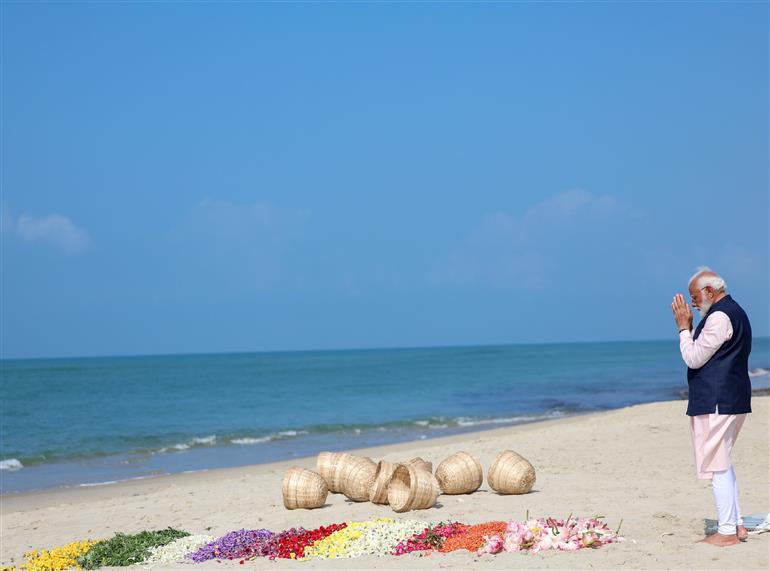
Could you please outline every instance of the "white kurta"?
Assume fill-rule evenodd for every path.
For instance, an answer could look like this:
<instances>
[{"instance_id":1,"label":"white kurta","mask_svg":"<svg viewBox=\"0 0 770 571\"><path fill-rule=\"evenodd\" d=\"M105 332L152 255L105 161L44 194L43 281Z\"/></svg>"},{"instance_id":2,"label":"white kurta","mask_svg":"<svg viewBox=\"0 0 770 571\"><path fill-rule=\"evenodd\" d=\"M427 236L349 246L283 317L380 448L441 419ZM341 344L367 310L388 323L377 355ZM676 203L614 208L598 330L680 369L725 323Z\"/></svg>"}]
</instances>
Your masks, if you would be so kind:
<instances>
[{"instance_id":1,"label":"white kurta","mask_svg":"<svg viewBox=\"0 0 770 571\"><path fill-rule=\"evenodd\" d=\"M716 413L691 417L691 431L697 476L702 479L711 479L714 472L720 472L728 469L731 465L731 450L745 420L746 414L732 415L720 415L717 407ZM733 331L729 317L724 312L716 311L709 315L696 341L689 330L680 332L680 350L683 359L689 368L697 369L705 365L722 345L732 337Z\"/></svg>"}]
</instances>

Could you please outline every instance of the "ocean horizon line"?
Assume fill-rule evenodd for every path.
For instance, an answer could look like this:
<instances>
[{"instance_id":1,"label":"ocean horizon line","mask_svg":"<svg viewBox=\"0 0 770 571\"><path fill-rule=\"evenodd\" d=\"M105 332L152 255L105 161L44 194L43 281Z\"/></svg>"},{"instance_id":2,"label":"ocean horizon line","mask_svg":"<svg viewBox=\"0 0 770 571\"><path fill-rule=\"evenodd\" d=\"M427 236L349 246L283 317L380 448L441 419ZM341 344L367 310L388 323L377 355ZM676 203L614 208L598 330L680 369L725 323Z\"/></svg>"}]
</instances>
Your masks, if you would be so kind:
<instances>
[{"instance_id":1,"label":"ocean horizon line","mask_svg":"<svg viewBox=\"0 0 770 571\"><path fill-rule=\"evenodd\" d=\"M481 344L390 346L353 347L293 349L226 351L138 353L49 356L33 357L4 357L0 355L0 363L7 362L82 359L100 359L166 357L255 355L296 354L349 352L361 352L423 350L490 348L560 346L610 344L654 343L663 342L676 342L677 338L606 340L556 341L541 341ZM753 336L755 340L770 339L767 335Z\"/></svg>"}]
</instances>

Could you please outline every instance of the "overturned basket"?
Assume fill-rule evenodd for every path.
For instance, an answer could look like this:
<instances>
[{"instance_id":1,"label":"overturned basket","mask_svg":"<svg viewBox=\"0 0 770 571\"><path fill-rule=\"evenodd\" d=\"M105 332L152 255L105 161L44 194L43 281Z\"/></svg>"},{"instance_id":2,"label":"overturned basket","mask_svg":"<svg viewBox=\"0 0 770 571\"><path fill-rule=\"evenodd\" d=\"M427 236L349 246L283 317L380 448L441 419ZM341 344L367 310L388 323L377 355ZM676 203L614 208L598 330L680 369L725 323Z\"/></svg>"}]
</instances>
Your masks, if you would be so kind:
<instances>
[{"instance_id":1,"label":"overturned basket","mask_svg":"<svg viewBox=\"0 0 770 571\"><path fill-rule=\"evenodd\" d=\"M317 459L317 470L326 482L330 491L334 493L342 493L352 500L357 502L368 501L373 483L377 465L369 458L342 452L338 453L332 452L320 452Z\"/></svg>"},{"instance_id":2,"label":"overturned basket","mask_svg":"<svg viewBox=\"0 0 770 571\"><path fill-rule=\"evenodd\" d=\"M317 458L317 471L326 482L330 492L335 493L340 493L340 488L339 467L344 456L349 454L342 452L320 452Z\"/></svg>"},{"instance_id":3,"label":"overturned basket","mask_svg":"<svg viewBox=\"0 0 770 571\"><path fill-rule=\"evenodd\" d=\"M313 471L297 467L290 467L283 477L282 488L284 506L288 509L296 509L300 508L311 509L323 506L326 500L328 493L328 488L326 482L320 475Z\"/></svg>"},{"instance_id":4,"label":"overturned basket","mask_svg":"<svg viewBox=\"0 0 770 571\"><path fill-rule=\"evenodd\" d=\"M387 496L388 502L394 511L401 513L406 511L429 508L434 506L440 493L440 488L433 473L410 464L400 464L396 468L389 482Z\"/></svg>"},{"instance_id":5,"label":"overturned basket","mask_svg":"<svg viewBox=\"0 0 770 571\"><path fill-rule=\"evenodd\" d=\"M442 492L446 494L467 494L476 491L481 485L483 481L483 469L479 460L475 457L465 452L460 451L448 457L437 467L435 475Z\"/></svg>"},{"instance_id":6,"label":"overturned basket","mask_svg":"<svg viewBox=\"0 0 770 571\"><path fill-rule=\"evenodd\" d=\"M372 487L374 483L377 466L370 458L346 454L340 461L337 468L337 472L339 479L339 490L352 501L359 502L369 501Z\"/></svg>"},{"instance_id":7,"label":"overturned basket","mask_svg":"<svg viewBox=\"0 0 770 571\"><path fill-rule=\"evenodd\" d=\"M433 470L433 466L431 462L425 460L420 457L415 457L403 463L404 464L413 466L417 468L425 470L431 474Z\"/></svg>"},{"instance_id":8,"label":"overturned basket","mask_svg":"<svg viewBox=\"0 0 770 571\"><path fill-rule=\"evenodd\" d=\"M391 478L398 464L381 460L377 465L374 479L369 498L372 503L379 504L388 504L388 486Z\"/></svg>"},{"instance_id":9,"label":"overturned basket","mask_svg":"<svg viewBox=\"0 0 770 571\"><path fill-rule=\"evenodd\" d=\"M535 469L527 459L510 450L506 450L499 453L491 465L488 472L488 482L491 488L501 494L526 494L532 489L536 479Z\"/></svg>"}]
</instances>

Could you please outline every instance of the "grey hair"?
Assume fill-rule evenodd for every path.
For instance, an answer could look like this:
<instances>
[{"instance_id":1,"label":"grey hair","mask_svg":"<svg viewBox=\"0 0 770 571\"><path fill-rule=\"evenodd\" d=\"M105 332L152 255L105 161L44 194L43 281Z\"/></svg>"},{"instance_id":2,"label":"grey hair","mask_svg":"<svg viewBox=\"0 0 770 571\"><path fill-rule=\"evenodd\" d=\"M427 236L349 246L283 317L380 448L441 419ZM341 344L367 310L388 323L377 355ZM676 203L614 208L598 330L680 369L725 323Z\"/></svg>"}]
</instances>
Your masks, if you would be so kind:
<instances>
[{"instance_id":1,"label":"grey hair","mask_svg":"<svg viewBox=\"0 0 770 571\"><path fill-rule=\"evenodd\" d=\"M697 286L701 289L710 286L716 291L726 292L727 286L725 280L710 268L706 266L702 266L696 269L698 270L692 276L688 282L688 288L697 278ZM716 275L701 275L706 272L710 272Z\"/></svg>"}]
</instances>

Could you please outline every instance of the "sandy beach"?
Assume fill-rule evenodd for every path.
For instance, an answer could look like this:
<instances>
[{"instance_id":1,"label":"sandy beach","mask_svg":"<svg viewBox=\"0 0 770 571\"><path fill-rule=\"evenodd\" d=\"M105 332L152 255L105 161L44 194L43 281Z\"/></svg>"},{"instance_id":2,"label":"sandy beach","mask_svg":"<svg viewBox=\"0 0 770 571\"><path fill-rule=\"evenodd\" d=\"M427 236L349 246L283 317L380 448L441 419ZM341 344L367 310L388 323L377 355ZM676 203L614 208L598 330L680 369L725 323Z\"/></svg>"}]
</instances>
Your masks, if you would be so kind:
<instances>
[{"instance_id":1,"label":"sandy beach","mask_svg":"<svg viewBox=\"0 0 770 571\"><path fill-rule=\"evenodd\" d=\"M194 533L222 534L239 528L285 529L296 525L311 528L335 522L363 520L385 516L438 522L452 520L475 523L492 520L524 519L527 510L532 516L602 515L613 529L621 522L625 542L573 553L507 554L480 557L467 552L432 555L303 562L255 560L239 566L237 561L200 564L201 569L235 566L256 569L277 567L339 569L453 568L460 569L542 568L709 569L767 569L770 565L770 533L750 537L747 543L723 549L696 543L703 535L706 521L716 515L709 481L696 480L684 401L667 401L576 417L356 451L376 459L398 460L418 455L437 464L454 451L465 450L478 456L486 470L498 451L511 448L528 458L537 469L537 481L531 494L503 497L489 490L486 480L478 492L465 496L441 495L435 508L396 515L388 506L349 502L343 495L330 495L325 507L314 510L285 510L280 499L283 470L292 465L315 468L315 457L294 461L169 476L113 484L2 497L2 564L19 565L26 550L52 547L76 540L109 538L116 532L133 532L170 526ZM753 412L746 423L733 453L744 515L770 512L770 473L768 439L770 432L770 396L754 397Z\"/></svg>"}]
</instances>

